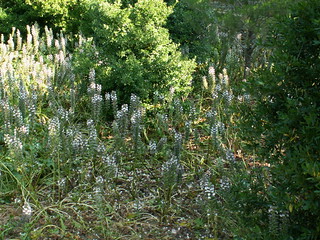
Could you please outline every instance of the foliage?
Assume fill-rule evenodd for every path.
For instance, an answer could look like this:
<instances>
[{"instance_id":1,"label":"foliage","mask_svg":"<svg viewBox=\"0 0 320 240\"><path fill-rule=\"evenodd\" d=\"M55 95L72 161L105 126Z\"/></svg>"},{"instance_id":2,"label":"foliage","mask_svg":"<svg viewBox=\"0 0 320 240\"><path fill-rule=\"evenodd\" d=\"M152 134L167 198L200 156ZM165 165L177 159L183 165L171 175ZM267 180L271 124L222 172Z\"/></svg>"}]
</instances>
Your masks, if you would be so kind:
<instances>
[{"instance_id":1,"label":"foliage","mask_svg":"<svg viewBox=\"0 0 320 240\"><path fill-rule=\"evenodd\" d=\"M193 57L197 56L197 62L204 62L213 57L213 48L217 47L218 39L216 28L216 24L217 20L214 14L212 4L210 1L192 0L182 0L174 4L174 10L168 20L167 27L169 30L173 40L181 45L182 52Z\"/></svg>"},{"instance_id":2,"label":"foliage","mask_svg":"<svg viewBox=\"0 0 320 240\"><path fill-rule=\"evenodd\" d=\"M70 19L71 11L74 11L75 6L77 5L77 1L75 0L58 0L53 1L43 0L27 0L26 3L32 7L38 16L42 18L42 22L41 26L42 26L46 25L50 27L54 27L57 29L65 30L69 23ZM72 31L72 29L68 29L68 31Z\"/></svg>"},{"instance_id":3,"label":"foliage","mask_svg":"<svg viewBox=\"0 0 320 240\"><path fill-rule=\"evenodd\" d=\"M279 210L290 210L290 235L295 239L318 239L320 234L319 203L320 198L319 191L319 118L319 81L318 76L319 70L319 32L320 6L318 1L302 1L291 6L292 13L288 16L281 18L273 25L273 31L270 35L268 42L273 49L273 55L269 60L271 66L257 73L248 84L256 103L252 109L254 116L254 124L257 124L255 135L258 145L258 151L262 158L272 165L272 179L269 192L272 204Z\"/></svg>"},{"instance_id":4,"label":"foliage","mask_svg":"<svg viewBox=\"0 0 320 240\"><path fill-rule=\"evenodd\" d=\"M263 1L227 1L221 0L217 1L181 0L175 6L173 14L171 14L167 26L174 41L181 45L182 52L192 57L196 56L198 64L198 70L202 76L209 65L214 65L218 72L224 68L228 68L230 79L235 82L239 82L239 80L246 79L251 70L262 67L265 63L265 59L270 52L259 43L264 42L270 24L269 23L275 16L284 14L288 1L277 1L273 0ZM201 81L200 78L195 80Z\"/></svg>"},{"instance_id":5,"label":"foliage","mask_svg":"<svg viewBox=\"0 0 320 240\"><path fill-rule=\"evenodd\" d=\"M190 88L191 74L194 67L194 63L183 58L177 49L177 46L170 40L168 31L163 26L172 10L162 1L158 0L156 1L138 1L134 6L130 6L123 8L121 2L113 3L103 2L89 5L89 11L84 15L84 19L80 28L85 35L92 35L99 51L101 64L99 67L103 72L100 77L97 73L97 78L103 87L103 91L107 91L116 90L119 95L120 99L128 101L132 92L144 100L151 99L155 90L168 97L172 89L177 92L186 93Z\"/></svg>"},{"instance_id":6,"label":"foliage","mask_svg":"<svg viewBox=\"0 0 320 240\"><path fill-rule=\"evenodd\" d=\"M84 0L74 1L11 0L0 2L1 39L0 46L0 239L156 239L160 236L165 239L319 239L319 234L319 82L319 3L315 0L269 1L211 1L185 0L177 1L125 0ZM40 24L18 30L10 27L36 21ZM197 57L197 73L191 77L195 64L185 57ZM191 79L197 88L188 96ZM243 71L249 62L251 74ZM180 48L170 40L169 32ZM43 25L54 26L53 30Z\"/></svg>"},{"instance_id":7,"label":"foliage","mask_svg":"<svg viewBox=\"0 0 320 240\"><path fill-rule=\"evenodd\" d=\"M0 33L3 34L7 35L11 33L11 32L12 27L21 28L19 29L24 29L27 24L31 21L34 21L34 13L32 7L27 4L23 1L11 0L7 1L1 1L0 4Z\"/></svg>"},{"instance_id":8,"label":"foliage","mask_svg":"<svg viewBox=\"0 0 320 240\"><path fill-rule=\"evenodd\" d=\"M23 35L27 34L23 30L27 24L31 25L36 23L43 28L47 26L57 32L60 30L77 33L78 31L77 25L79 25L78 20L76 16L80 14L80 9L81 9L76 0L51 0L47 1L39 0L29 0L25 1L17 0L9 0L7 1L1 1L0 8L2 13L0 18L1 24L0 32L3 33L8 34L11 32L11 28L14 27L22 30Z\"/></svg>"}]
</instances>

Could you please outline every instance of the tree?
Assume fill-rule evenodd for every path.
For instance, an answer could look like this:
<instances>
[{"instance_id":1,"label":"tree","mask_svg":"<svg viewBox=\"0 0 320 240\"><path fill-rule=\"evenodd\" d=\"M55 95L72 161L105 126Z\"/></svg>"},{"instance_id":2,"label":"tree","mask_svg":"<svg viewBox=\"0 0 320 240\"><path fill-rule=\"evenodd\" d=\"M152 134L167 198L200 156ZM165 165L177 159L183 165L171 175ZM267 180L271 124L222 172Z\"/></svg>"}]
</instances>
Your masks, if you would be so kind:
<instances>
[{"instance_id":1,"label":"tree","mask_svg":"<svg viewBox=\"0 0 320 240\"><path fill-rule=\"evenodd\" d=\"M11 33L11 28L14 27L25 33L24 29L26 25L32 25L36 23L43 29L46 26L53 29L55 32L64 31L78 33L79 18L81 6L77 0L7 0L5 1L0 1L0 32L6 34Z\"/></svg>"}]
</instances>

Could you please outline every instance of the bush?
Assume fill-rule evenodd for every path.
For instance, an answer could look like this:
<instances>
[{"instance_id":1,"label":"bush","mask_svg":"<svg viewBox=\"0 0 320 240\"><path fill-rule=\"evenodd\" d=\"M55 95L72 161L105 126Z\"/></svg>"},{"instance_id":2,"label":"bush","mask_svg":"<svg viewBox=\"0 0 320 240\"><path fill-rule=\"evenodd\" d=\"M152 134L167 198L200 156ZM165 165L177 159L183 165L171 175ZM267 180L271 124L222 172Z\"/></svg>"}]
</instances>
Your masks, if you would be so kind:
<instances>
[{"instance_id":1,"label":"bush","mask_svg":"<svg viewBox=\"0 0 320 240\"><path fill-rule=\"evenodd\" d=\"M95 1L95 3L89 3L87 12L80 28L84 35L93 36L100 55L100 77L97 73L97 79L102 85L104 91L116 90L121 99L128 100L132 92L144 100L152 98L153 92L156 91L168 97L173 88L176 92L185 93L190 89L191 79L191 74L194 68L194 62L183 58L178 50L178 46L170 40L168 30L164 28L167 18L172 11L162 0L148 1L139 1L133 6L123 7L120 2L112 3Z\"/></svg>"},{"instance_id":2,"label":"bush","mask_svg":"<svg viewBox=\"0 0 320 240\"><path fill-rule=\"evenodd\" d=\"M78 31L78 19L80 14L81 4L74 0L28 0L24 1L20 0L8 0L0 2L0 33L8 34L11 33L11 28L14 27L21 30L23 35L27 33L22 30L26 28L24 27L29 24L30 25L37 23L42 29L47 26L57 32L61 30L77 33Z\"/></svg>"},{"instance_id":3,"label":"bush","mask_svg":"<svg viewBox=\"0 0 320 240\"><path fill-rule=\"evenodd\" d=\"M255 131L249 136L257 140L260 153L263 158L271 163L272 179L269 192L270 200L277 209L287 209L290 213L290 220L289 233L295 239L318 239L320 235L320 177L319 148L320 120L320 87L319 83L320 61L320 34L319 30L320 16L320 5L317 0L300 1L292 6L292 14L274 23L273 30L269 42L273 49L273 55L269 60L271 67L257 73L249 84L250 89L256 103L253 108Z\"/></svg>"}]
</instances>

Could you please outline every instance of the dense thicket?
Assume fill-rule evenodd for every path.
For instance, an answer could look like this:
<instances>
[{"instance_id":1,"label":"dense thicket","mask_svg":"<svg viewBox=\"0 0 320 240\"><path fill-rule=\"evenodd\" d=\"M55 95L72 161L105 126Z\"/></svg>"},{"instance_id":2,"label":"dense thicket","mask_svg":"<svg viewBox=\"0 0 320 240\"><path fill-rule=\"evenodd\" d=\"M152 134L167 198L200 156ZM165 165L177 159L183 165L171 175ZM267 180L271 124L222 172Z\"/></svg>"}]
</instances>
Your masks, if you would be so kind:
<instances>
[{"instance_id":1,"label":"dense thicket","mask_svg":"<svg viewBox=\"0 0 320 240\"><path fill-rule=\"evenodd\" d=\"M267 42L272 49L272 56L268 59L270 66L258 72L252 78L249 85L252 94L255 98L255 105L251 113L255 119L255 123L260 123L256 128L259 141L258 150L263 158L272 164L272 173L273 179L270 186L271 201L280 209L290 209L290 231L294 239L318 239L320 232L320 214L319 210L320 196L320 181L319 174L320 164L319 160L320 108L320 84L319 80L320 64L320 34L319 30L320 12L320 6L319 1L303 1L291 7L292 11L289 16L279 18L273 25L273 31L269 33Z\"/></svg>"}]
</instances>

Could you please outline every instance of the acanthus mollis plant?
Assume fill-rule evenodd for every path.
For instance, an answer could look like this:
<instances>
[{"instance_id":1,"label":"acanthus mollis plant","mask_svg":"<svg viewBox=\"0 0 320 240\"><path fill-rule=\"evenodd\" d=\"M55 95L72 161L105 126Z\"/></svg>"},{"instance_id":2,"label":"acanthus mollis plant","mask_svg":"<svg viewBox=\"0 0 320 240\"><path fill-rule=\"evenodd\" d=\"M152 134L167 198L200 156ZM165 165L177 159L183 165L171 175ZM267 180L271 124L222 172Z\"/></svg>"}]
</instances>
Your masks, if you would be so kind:
<instances>
[{"instance_id":1,"label":"acanthus mollis plant","mask_svg":"<svg viewBox=\"0 0 320 240\"><path fill-rule=\"evenodd\" d=\"M226 69L223 69L222 73L219 73L217 78L216 73L214 66L210 66L208 72L208 76L203 77L204 87L209 95L212 95L209 99L210 107L206 114L209 135L211 139L212 144L212 148L215 153L219 155L223 154L227 149L232 148L232 141L230 133L232 128L234 124L232 119L233 115L233 110L232 106L234 97L232 87L230 86L229 77Z\"/></svg>"},{"instance_id":2,"label":"acanthus mollis plant","mask_svg":"<svg viewBox=\"0 0 320 240\"><path fill-rule=\"evenodd\" d=\"M72 126L76 119L74 115L78 98L78 85L76 81L76 76L73 71L72 56L67 50L69 42L67 38L61 34L54 38L52 30L45 28L43 35L37 26L27 26L26 39L22 38L19 30L14 28L6 43L2 35L0 45L0 112L0 133L1 153L8 157L8 164L15 166L16 170L24 176L26 182L31 182L33 177L39 176L45 172L54 170L57 182L62 169L68 170L70 159L74 156L73 147L74 139ZM94 114L98 119L99 109L94 108Z\"/></svg>"},{"instance_id":3,"label":"acanthus mollis plant","mask_svg":"<svg viewBox=\"0 0 320 240\"><path fill-rule=\"evenodd\" d=\"M144 126L143 127L144 115L145 110L143 107L139 97L133 94L132 93L130 100L130 112L131 130L131 134L133 142L133 146L134 152L138 153L143 147L143 144L141 140L141 134L143 130Z\"/></svg>"},{"instance_id":4,"label":"acanthus mollis plant","mask_svg":"<svg viewBox=\"0 0 320 240\"><path fill-rule=\"evenodd\" d=\"M101 93L102 89L101 85L95 82L95 69L91 69L89 73L89 83L90 83L87 90L88 95L90 99L90 108L92 112L92 117L94 121L99 122L101 119L102 115L103 98Z\"/></svg>"}]
</instances>

